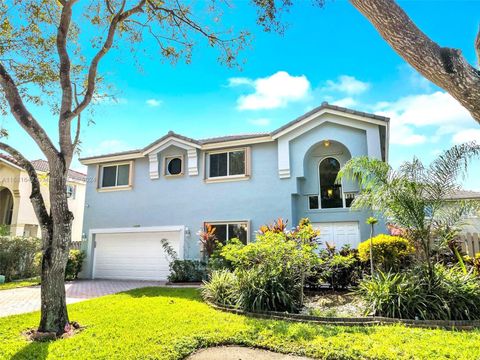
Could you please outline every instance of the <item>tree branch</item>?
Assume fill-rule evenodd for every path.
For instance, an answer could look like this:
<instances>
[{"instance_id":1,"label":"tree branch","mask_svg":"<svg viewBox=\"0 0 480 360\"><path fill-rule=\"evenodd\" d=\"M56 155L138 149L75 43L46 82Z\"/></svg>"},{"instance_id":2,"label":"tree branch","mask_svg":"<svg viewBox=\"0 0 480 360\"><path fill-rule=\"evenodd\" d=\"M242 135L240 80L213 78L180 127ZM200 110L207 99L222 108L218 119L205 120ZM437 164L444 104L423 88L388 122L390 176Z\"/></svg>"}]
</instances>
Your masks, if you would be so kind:
<instances>
[{"instance_id":1,"label":"tree branch","mask_svg":"<svg viewBox=\"0 0 480 360\"><path fill-rule=\"evenodd\" d=\"M41 193L41 186L36 172L31 162L26 159L20 152L8 145L4 143L0 142L0 149L6 152L12 156L19 165L21 167L26 170L30 178L32 191L31 192L30 199L34 208L37 217L40 221L40 225L43 227L50 227L51 223L51 218L47 211L43 197Z\"/></svg>"},{"instance_id":2,"label":"tree branch","mask_svg":"<svg viewBox=\"0 0 480 360\"><path fill-rule=\"evenodd\" d=\"M72 153L71 132L68 118L70 114L72 106L72 89L70 77L71 64L67 49L67 41L72 15L72 7L77 0L71 0L63 3L63 7L57 32L56 44L60 62L59 75L62 92L62 97L60 109L59 126L59 139L61 151L67 156Z\"/></svg>"},{"instance_id":3,"label":"tree branch","mask_svg":"<svg viewBox=\"0 0 480 360\"><path fill-rule=\"evenodd\" d=\"M147 0L141 0L132 8L124 12L125 0L124 0L120 9L112 19L109 26L107 37L101 49L97 53L91 61L88 73L86 92L84 97L78 106L74 109L72 118L79 115L88 105L91 101L94 95L98 65L103 56L111 49L118 24L136 13L143 11L143 7Z\"/></svg>"},{"instance_id":4,"label":"tree branch","mask_svg":"<svg viewBox=\"0 0 480 360\"><path fill-rule=\"evenodd\" d=\"M32 115L26 108L20 95L17 87L13 80L1 62L0 64L0 85L2 88L10 108L11 113L12 113L17 121L26 132L32 137L44 154L48 157L59 154L57 150L45 131Z\"/></svg>"},{"instance_id":5,"label":"tree branch","mask_svg":"<svg viewBox=\"0 0 480 360\"><path fill-rule=\"evenodd\" d=\"M480 123L480 72L468 63L459 50L441 47L420 30L394 0L349 0L372 23L380 34L401 57L411 65L425 77L448 92L464 106L469 111L476 121Z\"/></svg>"},{"instance_id":6,"label":"tree branch","mask_svg":"<svg viewBox=\"0 0 480 360\"><path fill-rule=\"evenodd\" d=\"M476 37L475 43L475 47L478 63L479 69L480 67L480 27L479 25L479 30Z\"/></svg>"}]
</instances>

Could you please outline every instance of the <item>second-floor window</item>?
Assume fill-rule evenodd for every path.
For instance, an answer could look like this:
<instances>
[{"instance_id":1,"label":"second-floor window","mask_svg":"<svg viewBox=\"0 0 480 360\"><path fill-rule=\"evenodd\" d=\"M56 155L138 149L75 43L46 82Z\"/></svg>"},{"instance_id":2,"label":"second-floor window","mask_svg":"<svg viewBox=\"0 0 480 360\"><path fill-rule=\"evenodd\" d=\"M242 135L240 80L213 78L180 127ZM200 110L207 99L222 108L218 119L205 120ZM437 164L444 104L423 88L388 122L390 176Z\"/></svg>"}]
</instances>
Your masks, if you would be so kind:
<instances>
[{"instance_id":1,"label":"second-floor window","mask_svg":"<svg viewBox=\"0 0 480 360\"><path fill-rule=\"evenodd\" d=\"M247 149L238 149L229 151L209 153L208 155L208 178L236 177L247 176Z\"/></svg>"},{"instance_id":2,"label":"second-floor window","mask_svg":"<svg viewBox=\"0 0 480 360\"><path fill-rule=\"evenodd\" d=\"M107 188L128 187L131 185L130 182L131 163L122 163L124 164L103 165L100 172L101 180L101 188Z\"/></svg>"},{"instance_id":3,"label":"second-floor window","mask_svg":"<svg viewBox=\"0 0 480 360\"><path fill-rule=\"evenodd\" d=\"M67 184L66 186L67 198L75 199L76 191L76 187L75 185Z\"/></svg>"}]
</instances>

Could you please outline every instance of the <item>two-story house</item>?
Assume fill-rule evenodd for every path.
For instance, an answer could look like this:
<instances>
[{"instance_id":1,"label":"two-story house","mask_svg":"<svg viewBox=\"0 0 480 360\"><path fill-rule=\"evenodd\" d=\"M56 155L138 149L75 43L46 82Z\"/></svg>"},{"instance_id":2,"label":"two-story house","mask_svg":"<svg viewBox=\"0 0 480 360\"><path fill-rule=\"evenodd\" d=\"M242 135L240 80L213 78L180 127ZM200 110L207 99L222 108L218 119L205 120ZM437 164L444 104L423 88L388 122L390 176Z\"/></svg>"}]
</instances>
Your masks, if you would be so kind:
<instances>
[{"instance_id":1,"label":"two-story house","mask_svg":"<svg viewBox=\"0 0 480 360\"><path fill-rule=\"evenodd\" d=\"M364 222L370 214L360 211L351 211L349 207L359 189L355 182L335 183L338 171L350 158L364 155L388 161L389 118L324 104L270 133L219 137L199 140L190 138L171 132L142 149L81 159L81 163L88 166L88 178L97 178L96 182L87 183L84 229L89 238L88 255L84 276L96 278L141 279L166 279L168 272L168 262L159 240L167 238L181 258L201 258L197 233L206 223L215 225L217 237L222 241L236 237L246 243L254 240L256 229L282 216L293 227L301 218L308 217L321 232L321 240L330 242L339 247L345 244L355 245L369 237L369 227ZM379 224L378 231L384 231L384 225Z\"/></svg>"},{"instance_id":2,"label":"two-story house","mask_svg":"<svg viewBox=\"0 0 480 360\"><path fill-rule=\"evenodd\" d=\"M0 225L7 226L11 235L16 236L24 236L41 237L41 231L33 207L30 200L31 190L31 185L29 177L27 173L12 157L0 153ZM73 212L74 218L72 225L72 241L81 241L86 187L86 175L69 169L67 183L67 192L69 209ZM47 208L49 207L49 195L48 182L49 166L47 160L32 160L31 162L36 171L40 181L41 187L41 192L44 198Z\"/></svg>"}]
</instances>

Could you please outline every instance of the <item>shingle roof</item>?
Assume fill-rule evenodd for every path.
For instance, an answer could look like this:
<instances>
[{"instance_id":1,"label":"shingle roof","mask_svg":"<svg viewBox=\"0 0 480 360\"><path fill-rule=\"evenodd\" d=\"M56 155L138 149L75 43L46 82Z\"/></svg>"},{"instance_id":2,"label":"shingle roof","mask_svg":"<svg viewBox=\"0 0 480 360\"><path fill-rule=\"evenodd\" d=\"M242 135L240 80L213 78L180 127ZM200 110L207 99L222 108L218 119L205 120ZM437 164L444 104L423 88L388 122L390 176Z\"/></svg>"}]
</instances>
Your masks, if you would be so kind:
<instances>
[{"instance_id":1,"label":"shingle roof","mask_svg":"<svg viewBox=\"0 0 480 360\"><path fill-rule=\"evenodd\" d=\"M36 171L47 172L49 172L49 165L47 161L41 159L37 159L30 162ZM84 174L80 172L72 170L68 170L68 178L75 180L86 182L86 174ZM0 158L10 162L11 163L15 165L20 166L16 160L12 157L8 155L1 153L0 154Z\"/></svg>"},{"instance_id":2,"label":"shingle roof","mask_svg":"<svg viewBox=\"0 0 480 360\"><path fill-rule=\"evenodd\" d=\"M451 200L471 200L473 199L480 200L480 192L467 190L458 190L448 198Z\"/></svg>"},{"instance_id":3,"label":"shingle roof","mask_svg":"<svg viewBox=\"0 0 480 360\"><path fill-rule=\"evenodd\" d=\"M49 172L49 165L47 161L42 159L37 159L39 160L35 160L31 161L32 164L35 169L35 170L43 172ZM86 174L76 171L72 170L68 170L68 178L81 181L86 181Z\"/></svg>"},{"instance_id":4,"label":"shingle roof","mask_svg":"<svg viewBox=\"0 0 480 360\"><path fill-rule=\"evenodd\" d=\"M101 155L82 158L79 160L91 160L104 157L124 155L133 154L143 152L168 138L172 136L194 144L201 145L214 143L257 138L267 136L272 136L317 112L324 109L329 109L343 112L373 119L388 122L390 118L373 114L350 109L334 105L328 104L328 102L324 102L319 106L279 128L269 133L266 132L260 133L238 134L201 139L195 139L170 131L165 135L155 141L144 148L122 152L113 153Z\"/></svg>"},{"instance_id":5,"label":"shingle roof","mask_svg":"<svg viewBox=\"0 0 480 360\"><path fill-rule=\"evenodd\" d=\"M270 135L274 135L280 132L312 115L321 110L325 109L329 109L343 112L361 116L377 120L388 122L390 118L386 117L377 115L369 113L367 113L338 106L329 104L328 102L323 102L321 105L313 109L297 118L275 130Z\"/></svg>"},{"instance_id":6,"label":"shingle roof","mask_svg":"<svg viewBox=\"0 0 480 360\"><path fill-rule=\"evenodd\" d=\"M3 159L15 165L19 166L18 162L12 157L6 154L0 153L0 159Z\"/></svg>"}]
</instances>

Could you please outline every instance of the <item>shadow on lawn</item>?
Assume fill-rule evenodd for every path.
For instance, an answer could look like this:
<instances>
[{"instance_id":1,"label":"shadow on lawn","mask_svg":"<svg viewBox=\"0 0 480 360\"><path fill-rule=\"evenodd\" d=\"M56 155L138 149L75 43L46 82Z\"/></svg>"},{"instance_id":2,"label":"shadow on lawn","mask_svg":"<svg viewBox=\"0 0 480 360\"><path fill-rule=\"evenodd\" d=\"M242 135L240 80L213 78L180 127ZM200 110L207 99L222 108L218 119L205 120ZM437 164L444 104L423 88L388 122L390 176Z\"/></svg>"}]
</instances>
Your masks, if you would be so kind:
<instances>
[{"instance_id":1,"label":"shadow on lawn","mask_svg":"<svg viewBox=\"0 0 480 360\"><path fill-rule=\"evenodd\" d=\"M119 293L128 295L133 298L152 297L166 297L179 298L192 301L199 302L203 302L201 296L199 288L183 288L161 287L145 287L131 290Z\"/></svg>"},{"instance_id":2,"label":"shadow on lawn","mask_svg":"<svg viewBox=\"0 0 480 360\"><path fill-rule=\"evenodd\" d=\"M281 320L273 320L253 318L248 318L247 323L254 329L255 333L267 334L269 333L274 336L294 340L301 340L312 341L316 336L327 337L337 336L341 334L360 334L370 335L376 331L375 327L354 326L356 327L328 325L303 322L296 322Z\"/></svg>"},{"instance_id":3,"label":"shadow on lawn","mask_svg":"<svg viewBox=\"0 0 480 360\"><path fill-rule=\"evenodd\" d=\"M44 360L47 358L48 354L49 342L29 342L26 346L19 350L16 354L12 356L11 360L28 360L26 359Z\"/></svg>"}]
</instances>

